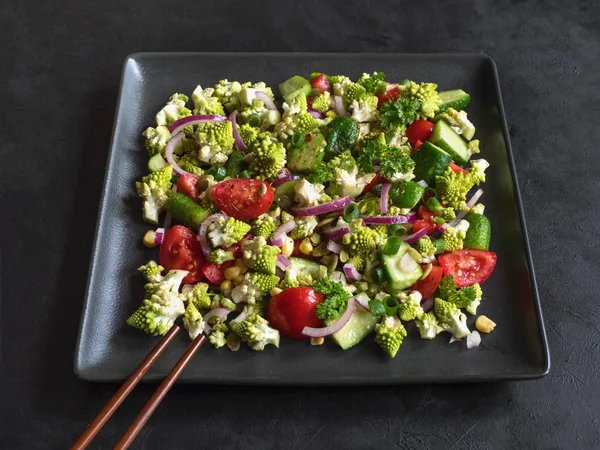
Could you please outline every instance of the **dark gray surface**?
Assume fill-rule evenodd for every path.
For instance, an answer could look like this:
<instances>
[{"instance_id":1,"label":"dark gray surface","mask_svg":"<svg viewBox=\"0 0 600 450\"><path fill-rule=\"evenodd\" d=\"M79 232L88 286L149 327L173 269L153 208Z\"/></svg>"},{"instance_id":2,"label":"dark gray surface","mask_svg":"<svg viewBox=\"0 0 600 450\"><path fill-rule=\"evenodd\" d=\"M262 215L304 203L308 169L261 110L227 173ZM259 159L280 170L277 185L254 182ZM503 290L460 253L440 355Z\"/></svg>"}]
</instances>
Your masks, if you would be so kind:
<instances>
[{"instance_id":1,"label":"dark gray surface","mask_svg":"<svg viewBox=\"0 0 600 450\"><path fill-rule=\"evenodd\" d=\"M475 351L468 351L463 343L449 346L447 335L431 342L421 340L415 327L408 325L409 336L403 343L400 357L391 360L378 350L372 338L344 353L331 341L320 347L311 347L308 342L283 339L279 351L272 346L258 354L244 346L238 353L205 350L187 366L180 381L207 383L264 384L385 384L433 382L508 380L539 377L547 372L549 363L539 307L528 264L529 257L520 223L507 143L508 131L502 120L502 108L494 62L486 55L282 54L250 54L146 53L129 56L125 62L96 243L75 366L78 376L91 381L123 381L158 341L124 325L128 315L137 308L143 295L143 283L136 269L150 258L157 258L157 250L148 250L138 241L148 227L140 217L140 202L134 191L134 182L146 173L147 157L140 132L152 123L156 113L173 92L191 92L197 84L208 86L223 78L263 81L272 87L296 74L308 74L313 71L344 73L355 79L363 72L383 71L389 79L435 80L441 90L461 87L472 95L468 110L483 148L480 155L490 162L483 200L494 230L491 246L499 258L494 273L484 285L485 295L478 313L490 315L497 323L511 323L512 327L500 327ZM153 380L165 377L189 344L189 339L182 336L171 345L167 354L154 365L146 379ZM473 328L474 317L468 322Z\"/></svg>"},{"instance_id":2,"label":"dark gray surface","mask_svg":"<svg viewBox=\"0 0 600 450\"><path fill-rule=\"evenodd\" d=\"M115 105L121 64L126 55L138 51L391 51L484 52L493 56L498 64L553 361L550 376L537 381L475 385L385 387L365 389L323 388L256 388L177 386L167 397L133 448L399 448L404 449L599 448L598 426L600 365L598 280L600 166L598 118L600 114L600 91L597 84L600 55L600 8L593 2L447 2L432 9L403 2L392 6L374 2L336 8L317 2L300 2L295 6L270 12L256 2L226 2L205 7L198 3L100 2L93 5L71 0L48 4L30 1L4 3L0 9L0 42L2 46L0 121L2 172L0 188L2 268L0 399L0 441L6 449L66 448L118 387L79 381L72 372L72 361ZM151 394L153 385L140 386L98 437L93 448L111 448Z\"/></svg>"}]
</instances>

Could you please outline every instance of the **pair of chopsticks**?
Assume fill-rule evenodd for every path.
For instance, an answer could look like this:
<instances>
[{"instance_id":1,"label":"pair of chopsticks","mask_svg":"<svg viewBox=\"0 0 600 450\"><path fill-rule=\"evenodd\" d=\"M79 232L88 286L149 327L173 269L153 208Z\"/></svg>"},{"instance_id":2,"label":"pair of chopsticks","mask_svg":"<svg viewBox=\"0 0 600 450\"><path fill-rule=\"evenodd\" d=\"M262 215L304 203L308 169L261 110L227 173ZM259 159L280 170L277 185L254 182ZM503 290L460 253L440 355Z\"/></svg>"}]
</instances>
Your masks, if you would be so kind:
<instances>
[{"instance_id":1,"label":"pair of chopsticks","mask_svg":"<svg viewBox=\"0 0 600 450\"><path fill-rule=\"evenodd\" d=\"M130 393L176 336L182 330L176 323L164 336L129 377L73 445L70 450L82 450L86 448ZM129 448L137 436L183 371L188 363L207 338L202 332L190 345L186 351L160 385L131 425L123 435L114 448L116 450L123 450Z\"/></svg>"}]
</instances>

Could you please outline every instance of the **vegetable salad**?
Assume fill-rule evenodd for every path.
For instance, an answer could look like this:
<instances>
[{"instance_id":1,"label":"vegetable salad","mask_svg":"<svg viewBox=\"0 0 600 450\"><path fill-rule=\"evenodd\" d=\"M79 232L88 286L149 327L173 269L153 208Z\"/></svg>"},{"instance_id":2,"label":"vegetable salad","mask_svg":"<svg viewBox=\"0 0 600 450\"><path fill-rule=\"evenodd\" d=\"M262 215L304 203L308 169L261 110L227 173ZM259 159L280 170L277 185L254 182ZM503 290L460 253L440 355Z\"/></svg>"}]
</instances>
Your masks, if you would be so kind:
<instances>
[{"instance_id":1,"label":"vegetable salad","mask_svg":"<svg viewBox=\"0 0 600 450\"><path fill-rule=\"evenodd\" d=\"M154 226L142 239L147 247L159 247L158 262L151 261L139 268L146 281L144 301L126 323L153 335L164 335L180 317L192 340L205 332L213 346L236 350L243 344L256 351L280 344L280 334L293 339L309 339L312 345L321 345L328 336L345 351L371 335L388 357L395 357L407 333L405 324L413 320L422 339L431 339L444 332L454 340L465 340L469 349L480 344L480 332L490 333L496 324L480 314L470 330L466 314L477 316L483 296L481 285L493 272L497 255L489 250L491 226L480 202L489 162L477 157L481 150L475 127L465 111L471 96L462 90L439 91L434 83L405 80L391 83L380 71L352 80L346 76L312 73L309 79L297 75L279 84L279 98L267 84L222 80L210 88L197 87L190 97L176 92L156 115L156 125L144 131L149 173L136 183L137 192L143 201L143 219Z\"/></svg>"}]
</instances>

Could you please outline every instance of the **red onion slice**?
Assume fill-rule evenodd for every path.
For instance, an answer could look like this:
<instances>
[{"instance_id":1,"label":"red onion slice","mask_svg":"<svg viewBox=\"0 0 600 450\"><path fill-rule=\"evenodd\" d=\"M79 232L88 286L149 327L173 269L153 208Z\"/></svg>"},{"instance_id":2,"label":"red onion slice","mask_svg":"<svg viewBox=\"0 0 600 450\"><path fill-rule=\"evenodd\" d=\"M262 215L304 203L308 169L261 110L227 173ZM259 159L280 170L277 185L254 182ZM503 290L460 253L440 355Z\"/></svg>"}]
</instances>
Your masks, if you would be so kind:
<instances>
[{"instance_id":1,"label":"red onion slice","mask_svg":"<svg viewBox=\"0 0 600 450\"><path fill-rule=\"evenodd\" d=\"M421 306L424 311L425 312L429 312L434 306L434 296L431 296L421 302Z\"/></svg>"},{"instance_id":2,"label":"red onion slice","mask_svg":"<svg viewBox=\"0 0 600 450\"><path fill-rule=\"evenodd\" d=\"M288 269L291 264L290 260L283 255L278 253L277 258L276 266L282 270L282 271L286 271Z\"/></svg>"},{"instance_id":3,"label":"red onion slice","mask_svg":"<svg viewBox=\"0 0 600 450\"><path fill-rule=\"evenodd\" d=\"M480 187L475 193L467 203L467 207L470 209L474 207L480 198L483 194L483 191Z\"/></svg>"},{"instance_id":4,"label":"red onion slice","mask_svg":"<svg viewBox=\"0 0 600 450\"><path fill-rule=\"evenodd\" d=\"M467 334L466 343L467 349L470 349L475 348L479 346L481 342L481 336L478 331L472 331L468 336Z\"/></svg>"},{"instance_id":5,"label":"red onion slice","mask_svg":"<svg viewBox=\"0 0 600 450\"><path fill-rule=\"evenodd\" d=\"M168 163L173 166L173 171L176 175L180 175L188 173L179 167L174 159L173 154L175 149L180 143L184 136L184 132L180 132L171 136L171 138L166 145L165 150L165 155Z\"/></svg>"},{"instance_id":6,"label":"red onion slice","mask_svg":"<svg viewBox=\"0 0 600 450\"><path fill-rule=\"evenodd\" d=\"M220 318L224 321L228 315L231 311L226 308L216 308L211 310L203 316L203 320L204 320L206 324L204 329L204 333L208 335L212 331L212 327L209 324L209 320L216 317Z\"/></svg>"},{"instance_id":7,"label":"red onion slice","mask_svg":"<svg viewBox=\"0 0 600 450\"><path fill-rule=\"evenodd\" d=\"M343 248L341 245L332 240L330 240L327 244L326 248L330 251L334 253L339 255L341 252Z\"/></svg>"},{"instance_id":8,"label":"red onion slice","mask_svg":"<svg viewBox=\"0 0 600 450\"><path fill-rule=\"evenodd\" d=\"M271 244L279 247L283 244L288 233L292 231L296 225L296 221L292 220L281 225L275 230L271 236L270 240Z\"/></svg>"},{"instance_id":9,"label":"red onion slice","mask_svg":"<svg viewBox=\"0 0 600 450\"><path fill-rule=\"evenodd\" d=\"M352 263L346 263L343 267L343 271L347 278L351 281L359 281L362 279L362 275L358 272L354 264Z\"/></svg>"},{"instance_id":10,"label":"red onion slice","mask_svg":"<svg viewBox=\"0 0 600 450\"><path fill-rule=\"evenodd\" d=\"M362 293L354 297L356 303L364 309L368 311L369 311L369 306L368 304L370 299L369 298L366 294Z\"/></svg>"},{"instance_id":11,"label":"red onion slice","mask_svg":"<svg viewBox=\"0 0 600 450\"><path fill-rule=\"evenodd\" d=\"M403 237L402 240L410 244L414 243L419 239L427 235L427 228L423 228L418 231L412 234Z\"/></svg>"},{"instance_id":12,"label":"red onion slice","mask_svg":"<svg viewBox=\"0 0 600 450\"><path fill-rule=\"evenodd\" d=\"M443 234L448 226L455 227L458 223L461 220L467 215L469 210L475 206L477 202L483 194L483 190L479 188L467 203L468 210L463 210L456 214L456 218L452 220L452 221L442 225L438 230Z\"/></svg>"},{"instance_id":13,"label":"red onion slice","mask_svg":"<svg viewBox=\"0 0 600 450\"><path fill-rule=\"evenodd\" d=\"M271 183L271 186L274 188L279 186L289 181L295 180L300 178L300 177L295 175L292 175L281 178L279 178L275 180Z\"/></svg>"},{"instance_id":14,"label":"red onion slice","mask_svg":"<svg viewBox=\"0 0 600 450\"><path fill-rule=\"evenodd\" d=\"M327 240L335 240L339 239L350 232L349 225L343 225L338 227L332 228L334 227L324 227L321 232L322 237Z\"/></svg>"},{"instance_id":15,"label":"red onion slice","mask_svg":"<svg viewBox=\"0 0 600 450\"><path fill-rule=\"evenodd\" d=\"M155 237L154 241L157 246L163 245L162 244L165 232L165 229L163 228L157 228L155 232Z\"/></svg>"},{"instance_id":16,"label":"red onion slice","mask_svg":"<svg viewBox=\"0 0 600 450\"><path fill-rule=\"evenodd\" d=\"M387 182L385 183L384 183L381 190L380 205L380 210L382 214L383 214L387 213L388 207L388 202L389 194L392 184L388 182Z\"/></svg>"},{"instance_id":17,"label":"red onion slice","mask_svg":"<svg viewBox=\"0 0 600 450\"><path fill-rule=\"evenodd\" d=\"M308 108L308 111L314 118L319 119L325 119L326 116L322 113L311 108Z\"/></svg>"},{"instance_id":18,"label":"red onion slice","mask_svg":"<svg viewBox=\"0 0 600 450\"><path fill-rule=\"evenodd\" d=\"M351 203L351 198L347 196L340 199L335 200L311 207L297 208L293 208L291 211L293 215L300 216L306 216L319 215L331 212L340 210L347 206Z\"/></svg>"},{"instance_id":19,"label":"red onion slice","mask_svg":"<svg viewBox=\"0 0 600 450\"><path fill-rule=\"evenodd\" d=\"M337 332L343 328L347 323L354 312L356 307L354 298L349 298L347 308L340 318L328 326L321 328L306 327L302 330L302 334L307 337L315 338L326 337L331 335Z\"/></svg>"},{"instance_id":20,"label":"red onion slice","mask_svg":"<svg viewBox=\"0 0 600 450\"><path fill-rule=\"evenodd\" d=\"M217 218L222 217L228 220L228 216L220 213L216 213L209 216L203 221L199 229L198 234L198 242L199 240L204 255L207 256L211 253L211 248L208 243L207 236L207 229Z\"/></svg>"},{"instance_id":21,"label":"red onion slice","mask_svg":"<svg viewBox=\"0 0 600 450\"><path fill-rule=\"evenodd\" d=\"M289 169L284 167L277 172L276 176L278 179L287 177L291 176L291 173Z\"/></svg>"},{"instance_id":22,"label":"red onion slice","mask_svg":"<svg viewBox=\"0 0 600 450\"><path fill-rule=\"evenodd\" d=\"M223 116L217 115L191 115L177 120L169 126L169 130L172 136L178 133L188 126L198 125L198 124L210 122L222 122L228 120L228 118Z\"/></svg>"},{"instance_id":23,"label":"red onion slice","mask_svg":"<svg viewBox=\"0 0 600 450\"><path fill-rule=\"evenodd\" d=\"M416 183L418 184L425 189L429 188L428 187L428 183L423 180L419 181Z\"/></svg>"},{"instance_id":24,"label":"red onion slice","mask_svg":"<svg viewBox=\"0 0 600 450\"><path fill-rule=\"evenodd\" d=\"M237 110L235 110L229 117L230 122L231 121L232 125L234 141L236 146L239 151L245 152L247 151L247 147L240 135L238 130L236 121L237 115Z\"/></svg>"},{"instance_id":25,"label":"red onion slice","mask_svg":"<svg viewBox=\"0 0 600 450\"><path fill-rule=\"evenodd\" d=\"M342 97L338 96L334 96L334 103L335 109L338 115L345 116L349 115L348 114L348 113L344 107Z\"/></svg>"},{"instance_id":26,"label":"red onion slice","mask_svg":"<svg viewBox=\"0 0 600 450\"><path fill-rule=\"evenodd\" d=\"M416 220L416 213L411 213L404 216L363 216L362 218L364 223L367 224L387 225L396 224L400 224L412 222Z\"/></svg>"},{"instance_id":27,"label":"red onion slice","mask_svg":"<svg viewBox=\"0 0 600 450\"><path fill-rule=\"evenodd\" d=\"M256 98L264 103L265 107L270 110L277 110L277 107L273 101L265 92L257 90L255 93Z\"/></svg>"}]
</instances>

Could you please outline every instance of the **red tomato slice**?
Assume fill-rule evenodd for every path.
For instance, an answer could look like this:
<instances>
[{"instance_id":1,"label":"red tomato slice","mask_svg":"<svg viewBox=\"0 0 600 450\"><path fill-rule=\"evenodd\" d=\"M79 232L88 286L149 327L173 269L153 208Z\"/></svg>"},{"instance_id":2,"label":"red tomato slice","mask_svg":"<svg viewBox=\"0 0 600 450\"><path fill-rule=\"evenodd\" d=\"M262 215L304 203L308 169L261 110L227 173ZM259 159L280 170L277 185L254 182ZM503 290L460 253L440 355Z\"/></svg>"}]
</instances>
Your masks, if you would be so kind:
<instances>
[{"instance_id":1,"label":"red tomato slice","mask_svg":"<svg viewBox=\"0 0 600 450\"><path fill-rule=\"evenodd\" d=\"M197 240L196 234L185 226L177 225L169 229L163 238L163 242L160 248L159 257L160 265L164 267L167 271L176 269L189 271L188 275L183 279L183 283L194 283L202 280L203 276L201 269L205 261L200 245Z\"/></svg>"},{"instance_id":2,"label":"red tomato slice","mask_svg":"<svg viewBox=\"0 0 600 450\"><path fill-rule=\"evenodd\" d=\"M425 120L416 120L406 129L406 135L410 144L413 148L417 148L416 144L418 140L419 141L423 142L428 140L432 133L434 126L432 122Z\"/></svg>"},{"instance_id":3,"label":"red tomato slice","mask_svg":"<svg viewBox=\"0 0 600 450\"><path fill-rule=\"evenodd\" d=\"M268 319L271 325L285 335L294 339L299 339L306 338L301 334L305 326L314 327L322 327L322 321L316 316L315 309L317 305L323 301L325 297L322 293L315 291L309 287L297 287L284 290L270 299L268 310Z\"/></svg>"},{"instance_id":4,"label":"red tomato slice","mask_svg":"<svg viewBox=\"0 0 600 450\"><path fill-rule=\"evenodd\" d=\"M200 193L201 193L198 186L199 176L195 174L191 174L187 173L180 176L177 181L176 185L178 190L176 191L184 194L189 197L195 201L197 200Z\"/></svg>"},{"instance_id":5,"label":"red tomato slice","mask_svg":"<svg viewBox=\"0 0 600 450\"><path fill-rule=\"evenodd\" d=\"M426 205L420 205L418 209L417 214L420 219L431 221L431 219L436 216L435 215Z\"/></svg>"},{"instance_id":6,"label":"red tomato slice","mask_svg":"<svg viewBox=\"0 0 600 450\"><path fill-rule=\"evenodd\" d=\"M415 233L424 228L428 229L427 230L427 234L431 234L437 230L439 228L438 225L434 224L427 220L416 220L413 224L412 229L410 234Z\"/></svg>"},{"instance_id":7,"label":"red tomato slice","mask_svg":"<svg viewBox=\"0 0 600 450\"><path fill-rule=\"evenodd\" d=\"M314 89L318 89L322 92L329 91L330 93L331 89L330 84L325 75L321 74L310 81L310 83L313 88Z\"/></svg>"},{"instance_id":8,"label":"red tomato slice","mask_svg":"<svg viewBox=\"0 0 600 450\"><path fill-rule=\"evenodd\" d=\"M376 175L371 182L366 185L363 191L363 193L371 192L374 187L387 181L384 177L382 177L378 171Z\"/></svg>"},{"instance_id":9,"label":"red tomato slice","mask_svg":"<svg viewBox=\"0 0 600 450\"><path fill-rule=\"evenodd\" d=\"M461 172L465 174L469 173L464 169L455 163L453 162L451 162L449 167L456 173Z\"/></svg>"},{"instance_id":10,"label":"red tomato slice","mask_svg":"<svg viewBox=\"0 0 600 450\"><path fill-rule=\"evenodd\" d=\"M421 140L417 140L414 145L414 149L416 150L417 149L421 146L423 142Z\"/></svg>"},{"instance_id":11,"label":"red tomato slice","mask_svg":"<svg viewBox=\"0 0 600 450\"><path fill-rule=\"evenodd\" d=\"M424 299L425 299L433 295L437 289L440 283L443 276L443 269L439 266L433 266L431 270L425 279L417 281L414 285L408 289L419 291Z\"/></svg>"},{"instance_id":12,"label":"red tomato slice","mask_svg":"<svg viewBox=\"0 0 600 450\"><path fill-rule=\"evenodd\" d=\"M225 279L224 273L226 269L234 265L234 261L227 261L220 265L209 262L202 267L202 272L209 282L216 285L220 285Z\"/></svg>"},{"instance_id":13,"label":"red tomato slice","mask_svg":"<svg viewBox=\"0 0 600 450\"><path fill-rule=\"evenodd\" d=\"M247 221L255 218L266 212L272 204L274 197L274 192L273 188L263 181L258 179L244 178L233 178L217 184L213 189L212 196L217 206L226 214L237 219Z\"/></svg>"},{"instance_id":14,"label":"red tomato slice","mask_svg":"<svg viewBox=\"0 0 600 450\"><path fill-rule=\"evenodd\" d=\"M400 92L398 88L398 83L394 84L387 84L385 92L377 92L376 94L379 100L377 105L378 109L386 102L391 100L396 101L400 96Z\"/></svg>"},{"instance_id":15,"label":"red tomato slice","mask_svg":"<svg viewBox=\"0 0 600 450\"><path fill-rule=\"evenodd\" d=\"M494 252L481 250L468 249L464 249L448 253L441 254L438 258L440 266L442 267L444 275L452 274L458 288L469 286L477 282L482 285L493 272L497 260L497 256Z\"/></svg>"}]
</instances>

